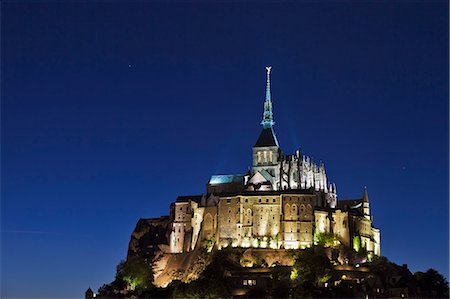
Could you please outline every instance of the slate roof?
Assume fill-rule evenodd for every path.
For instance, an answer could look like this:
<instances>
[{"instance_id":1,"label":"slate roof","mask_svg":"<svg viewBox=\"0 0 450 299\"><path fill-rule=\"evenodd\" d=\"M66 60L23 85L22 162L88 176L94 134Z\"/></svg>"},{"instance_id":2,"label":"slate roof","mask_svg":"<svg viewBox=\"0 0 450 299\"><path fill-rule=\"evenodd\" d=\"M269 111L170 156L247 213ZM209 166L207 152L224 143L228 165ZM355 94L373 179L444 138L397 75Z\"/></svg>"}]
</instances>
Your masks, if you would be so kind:
<instances>
[{"instance_id":1,"label":"slate roof","mask_svg":"<svg viewBox=\"0 0 450 299\"><path fill-rule=\"evenodd\" d=\"M277 139L272 127L268 128L266 128L262 130L256 143L254 147L264 147L275 146L279 146Z\"/></svg>"},{"instance_id":2,"label":"slate roof","mask_svg":"<svg viewBox=\"0 0 450 299\"><path fill-rule=\"evenodd\" d=\"M348 208L353 209L357 208L357 206L361 205L362 201L362 199L354 199L350 200L338 200L337 203L338 207L341 208Z\"/></svg>"},{"instance_id":3,"label":"slate roof","mask_svg":"<svg viewBox=\"0 0 450 299\"><path fill-rule=\"evenodd\" d=\"M243 185L244 175L212 175L209 181L209 184L212 185L226 184L235 183L242 183Z\"/></svg>"}]
</instances>

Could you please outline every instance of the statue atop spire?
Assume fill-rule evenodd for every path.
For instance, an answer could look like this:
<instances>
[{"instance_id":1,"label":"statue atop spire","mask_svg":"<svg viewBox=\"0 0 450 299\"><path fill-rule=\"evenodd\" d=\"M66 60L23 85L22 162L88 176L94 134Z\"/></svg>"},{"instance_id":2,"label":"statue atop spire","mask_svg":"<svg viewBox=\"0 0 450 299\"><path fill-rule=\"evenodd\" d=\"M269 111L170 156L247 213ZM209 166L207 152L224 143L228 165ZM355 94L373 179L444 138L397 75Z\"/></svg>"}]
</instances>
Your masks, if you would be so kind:
<instances>
[{"instance_id":1,"label":"statue atop spire","mask_svg":"<svg viewBox=\"0 0 450 299\"><path fill-rule=\"evenodd\" d=\"M272 104L271 97L270 84L270 80L271 66L266 66L267 73L266 94L265 98L264 107L263 119L261 123L262 124L264 129L269 128L270 128L275 124L273 120Z\"/></svg>"}]
</instances>

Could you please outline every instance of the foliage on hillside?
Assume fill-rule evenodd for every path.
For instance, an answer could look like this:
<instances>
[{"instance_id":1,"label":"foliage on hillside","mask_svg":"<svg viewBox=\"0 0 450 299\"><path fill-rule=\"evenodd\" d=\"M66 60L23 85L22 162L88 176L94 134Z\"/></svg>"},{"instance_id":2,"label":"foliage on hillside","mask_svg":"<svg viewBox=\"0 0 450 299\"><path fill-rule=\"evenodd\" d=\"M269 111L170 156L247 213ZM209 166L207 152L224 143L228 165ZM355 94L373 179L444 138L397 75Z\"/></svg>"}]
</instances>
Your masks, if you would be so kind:
<instances>
[{"instance_id":1,"label":"foliage on hillside","mask_svg":"<svg viewBox=\"0 0 450 299\"><path fill-rule=\"evenodd\" d=\"M269 284L265 289L250 289L247 296L260 298L268 296L275 298L311 298L320 297L339 298L344 297L351 298L363 293L368 294L372 297L392 297L389 292L393 289L402 289L407 290L410 297L433 298L439 298L448 297L448 282L443 276L433 269L423 272L411 273L406 266L399 266L384 257L376 257L370 262L360 265L368 268L370 273L365 284L354 284L342 283L338 285L330 284L331 279L336 273L334 266L335 261L330 260L330 251L337 250L319 246L305 249L289 251L289 255L292 260L292 270L290 275L279 274L273 275ZM230 298L231 294L226 275L230 271L243 269L241 265L245 249L228 247L221 250L214 250L209 253L205 247L199 255L204 260L203 270L195 275L196 278L185 282L174 280L165 288L158 288L152 285L153 275L151 264L143 258L135 257L129 257L127 261L122 261L117 268L116 279L110 284L102 286L99 290L98 298L203 298L207 299L220 298ZM254 262L254 267L279 267L275 264L269 265L261 259ZM251 256L258 257L258 251Z\"/></svg>"}]
</instances>

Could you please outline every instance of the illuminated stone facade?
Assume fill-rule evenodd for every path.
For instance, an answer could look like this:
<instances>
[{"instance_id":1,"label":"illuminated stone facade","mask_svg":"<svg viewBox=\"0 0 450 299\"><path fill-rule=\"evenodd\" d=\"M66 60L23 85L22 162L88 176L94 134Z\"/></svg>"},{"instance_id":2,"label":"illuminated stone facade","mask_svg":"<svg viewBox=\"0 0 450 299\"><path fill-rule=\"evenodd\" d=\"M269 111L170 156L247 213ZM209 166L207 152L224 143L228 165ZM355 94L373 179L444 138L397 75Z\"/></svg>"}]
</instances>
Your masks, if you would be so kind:
<instances>
[{"instance_id":1,"label":"illuminated stone facade","mask_svg":"<svg viewBox=\"0 0 450 299\"><path fill-rule=\"evenodd\" d=\"M172 226L169 248L171 253L179 253L191 251L198 246L216 247L221 248L225 246L293 249L309 247L314 243L314 235L331 233L335 235L339 243L349 247L362 247L376 255L380 255L380 231L373 227L367 190L364 190L363 198L352 200L337 200L336 185L328 182L323 162L315 164L310 157L303 155L299 149L292 155L283 155L273 128L274 124L270 86L271 67L267 67L267 75L266 96L262 123L263 129L253 149L252 168L244 175L213 175L209 181L205 195L179 197L172 205L170 219Z\"/></svg>"}]
</instances>

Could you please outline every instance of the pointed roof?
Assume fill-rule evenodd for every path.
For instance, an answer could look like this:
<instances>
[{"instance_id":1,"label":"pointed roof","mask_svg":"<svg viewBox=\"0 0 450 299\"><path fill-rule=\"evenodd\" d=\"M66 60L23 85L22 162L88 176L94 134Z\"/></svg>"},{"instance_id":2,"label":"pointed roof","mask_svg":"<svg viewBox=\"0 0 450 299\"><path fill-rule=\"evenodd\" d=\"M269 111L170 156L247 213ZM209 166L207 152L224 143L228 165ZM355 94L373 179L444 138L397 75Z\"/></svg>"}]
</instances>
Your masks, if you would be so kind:
<instances>
[{"instance_id":1,"label":"pointed roof","mask_svg":"<svg viewBox=\"0 0 450 299\"><path fill-rule=\"evenodd\" d=\"M257 172L249 179L248 184L254 184L254 185L266 182L269 181L259 172Z\"/></svg>"},{"instance_id":2,"label":"pointed roof","mask_svg":"<svg viewBox=\"0 0 450 299\"><path fill-rule=\"evenodd\" d=\"M365 185L364 189L363 200L362 198L363 202L369 202L368 191L367 192L367 188Z\"/></svg>"},{"instance_id":3,"label":"pointed roof","mask_svg":"<svg viewBox=\"0 0 450 299\"><path fill-rule=\"evenodd\" d=\"M274 178L273 177L267 170L263 169L259 171L264 178L268 181L270 181Z\"/></svg>"},{"instance_id":4,"label":"pointed roof","mask_svg":"<svg viewBox=\"0 0 450 299\"><path fill-rule=\"evenodd\" d=\"M268 127L270 128L265 128L262 130L254 147L266 147L275 146L279 147L279 145L275 134L272 127Z\"/></svg>"}]
</instances>

